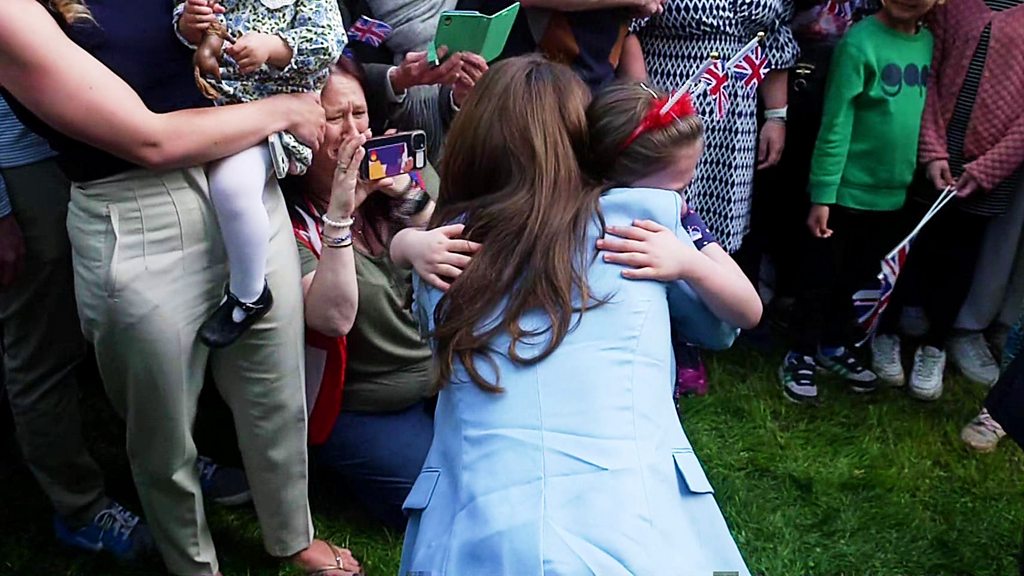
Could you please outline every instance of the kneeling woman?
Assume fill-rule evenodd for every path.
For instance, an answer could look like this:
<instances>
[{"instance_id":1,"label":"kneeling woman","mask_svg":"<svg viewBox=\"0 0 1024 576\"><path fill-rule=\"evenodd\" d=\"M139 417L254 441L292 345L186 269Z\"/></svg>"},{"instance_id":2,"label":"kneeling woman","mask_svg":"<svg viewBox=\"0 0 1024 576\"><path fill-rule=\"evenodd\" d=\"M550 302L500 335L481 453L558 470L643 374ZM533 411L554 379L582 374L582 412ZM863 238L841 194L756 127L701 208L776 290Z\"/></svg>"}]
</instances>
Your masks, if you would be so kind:
<instances>
[{"instance_id":1,"label":"kneeling woman","mask_svg":"<svg viewBox=\"0 0 1024 576\"><path fill-rule=\"evenodd\" d=\"M711 493L711 488L673 409L671 327L708 348L730 346L738 330L718 315L745 326L756 322L760 310L752 286L695 248L680 222L682 199L674 189L686 188L699 154L673 154L659 165L666 181L648 188L611 188L590 184L579 168L589 153L586 107L590 93L569 69L535 56L501 61L480 81L453 125L441 173L441 193L432 225L462 221L467 238L483 246L445 294L415 277L415 309L431 332L440 389L433 442L423 469L404 505L410 516L400 574L484 574L611 575L710 574L715 571L749 573ZM616 152L662 136L700 146L700 121L694 118L624 134ZM608 224L629 238L601 241L627 254L599 254L595 249ZM627 278L636 274L609 260L641 266L639 281ZM656 102L648 95L633 126Z\"/></svg>"},{"instance_id":2,"label":"kneeling woman","mask_svg":"<svg viewBox=\"0 0 1024 576\"><path fill-rule=\"evenodd\" d=\"M301 262L307 334L307 398L309 403L311 456L324 485L344 499L363 505L371 514L391 527L400 528L406 523L401 507L430 447L433 425L431 407L424 399L432 394L430 378L430 349L419 335L419 326L406 305L411 288L410 272L395 267L386 250L395 232L419 218L424 222L433 206L416 180L403 176L370 184L356 181L358 162L352 158L370 132L361 68L353 61L342 57L331 74L321 96L328 123L325 139L304 178L289 182L286 191Z\"/></svg>"}]
</instances>

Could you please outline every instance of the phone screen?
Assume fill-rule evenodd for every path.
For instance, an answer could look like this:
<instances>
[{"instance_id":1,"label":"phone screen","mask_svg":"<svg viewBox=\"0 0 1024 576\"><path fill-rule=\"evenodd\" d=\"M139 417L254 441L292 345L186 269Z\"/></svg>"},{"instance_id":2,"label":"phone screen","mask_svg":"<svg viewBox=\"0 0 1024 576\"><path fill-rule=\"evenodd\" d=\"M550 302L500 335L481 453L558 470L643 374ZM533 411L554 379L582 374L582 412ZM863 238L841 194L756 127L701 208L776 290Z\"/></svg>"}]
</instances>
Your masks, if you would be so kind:
<instances>
[{"instance_id":1,"label":"phone screen","mask_svg":"<svg viewBox=\"0 0 1024 576\"><path fill-rule=\"evenodd\" d=\"M407 142L400 142L367 148L366 154L368 165L367 177L372 181L395 176L411 171L414 167L413 159L408 152Z\"/></svg>"}]
</instances>

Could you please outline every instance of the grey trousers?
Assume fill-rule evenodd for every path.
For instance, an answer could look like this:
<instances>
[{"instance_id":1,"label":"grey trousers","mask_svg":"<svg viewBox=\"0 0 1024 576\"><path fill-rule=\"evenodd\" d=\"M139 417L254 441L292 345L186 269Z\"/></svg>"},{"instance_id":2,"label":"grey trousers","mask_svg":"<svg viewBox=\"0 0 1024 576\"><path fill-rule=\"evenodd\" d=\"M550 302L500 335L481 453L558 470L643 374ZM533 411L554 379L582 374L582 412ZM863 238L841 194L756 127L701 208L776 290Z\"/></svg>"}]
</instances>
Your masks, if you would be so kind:
<instances>
[{"instance_id":1,"label":"grey trousers","mask_svg":"<svg viewBox=\"0 0 1024 576\"><path fill-rule=\"evenodd\" d=\"M209 198L206 174L200 167L159 173L139 170L95 182L73 185L67 223L74 255L75 284L83 332L95 346L98 363L110 400L127 422L127 451L144 511L169 572L191 576L216 573L219 566L207 523L195 462L197 454L191 432L206 366L210 362L219 391L231 409L266 549L272 556L285 557L307 548L314 536L307 496L306 410L304 392L304 333L299 261L288 215L276 179L268 180L263 196L272 229L267 272L275 307L233 346L211 352L195 336L201 323L220 303L228 276L225 252Z\"/></svg>"},{"instance_id":2,"label":"grey trousers","mask_svg":"<svg viewBox=\"0 0 1024 576\"><path fill-rule=\"evenodd\" d=\"M956 321L955 329L967 331L984 331L996 320L1011 326L1016 320L1024 300L1024 215L1024 182L1022 182L1007 213L992 220L988 227L972 283L972 287Z\"/></svg>"},{"instance_id":3,"label":"grey trousers","mask_svg":"<svg viewBox=\"0 0 1024 576\"><path fill-rule=\"evenodd\" d=\"M78 386L74 374L85 353L85 342L81 333L75 305L70 246L65 225L70 185L53 160L46 160L25 166L0 170L26 246L25 267L15 284L0 291L0 330L6 386L17 432L17 438L27 465L52 503L57 513L73 525L87 523L106 503L102 473L87 451L82 438Z\"/></svg>"}]
</instances>

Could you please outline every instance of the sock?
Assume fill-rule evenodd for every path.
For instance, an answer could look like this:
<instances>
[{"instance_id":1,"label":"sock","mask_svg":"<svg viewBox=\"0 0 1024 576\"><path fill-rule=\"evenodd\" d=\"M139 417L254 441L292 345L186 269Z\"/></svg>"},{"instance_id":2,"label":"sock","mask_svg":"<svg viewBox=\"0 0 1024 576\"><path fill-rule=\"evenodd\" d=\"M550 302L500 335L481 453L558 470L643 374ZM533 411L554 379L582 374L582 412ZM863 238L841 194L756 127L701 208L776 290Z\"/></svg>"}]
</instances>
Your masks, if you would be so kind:
<instances>
[{"instance_id":1,"label":"sock","mask_svg":"<svg viewBox=\"0 0 1024 576\"><path fill-rule=\"evenodd\" d=\"M230 277L229 290L243 302L252 303L261 296L265 282L267 257L269 250L270 227L268 215L262 201L262 193L272 166L267 145L259 145L214 163L209 170L210 193L217 216L229 262ZM245 318L245 313L237 306L233 313L233 319L238 322Z\"/></svg>"}]
</instances>

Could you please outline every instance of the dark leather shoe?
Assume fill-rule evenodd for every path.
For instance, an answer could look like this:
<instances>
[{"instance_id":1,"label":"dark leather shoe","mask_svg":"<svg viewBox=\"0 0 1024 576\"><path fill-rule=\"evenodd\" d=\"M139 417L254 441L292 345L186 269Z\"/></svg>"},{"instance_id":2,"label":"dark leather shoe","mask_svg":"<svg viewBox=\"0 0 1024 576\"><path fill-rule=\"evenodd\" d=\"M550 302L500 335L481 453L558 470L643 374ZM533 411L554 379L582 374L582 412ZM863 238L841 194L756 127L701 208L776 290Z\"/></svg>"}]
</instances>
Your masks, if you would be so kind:
<instances>
[{"instance_id":1,"label":"dark leather shoe","mask_svg":"<svg viewBox=\"0 0 1024 576\"><path fill-rule=\"evenodd\" d=\"M265 283L264 290L258 299L251 303L245 303L241 301L226 287L225 292L226 297L224 302L204 321L199 330L198 334L201 341L210 348L224 348L233 343L261 318L267 314L273 305L273 298L269 286ZM246 314L240 323L233 320L233 312L236 307L242 310Z\"/></svg>"}]
</instances>

